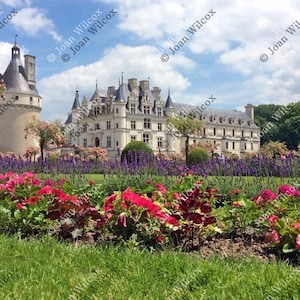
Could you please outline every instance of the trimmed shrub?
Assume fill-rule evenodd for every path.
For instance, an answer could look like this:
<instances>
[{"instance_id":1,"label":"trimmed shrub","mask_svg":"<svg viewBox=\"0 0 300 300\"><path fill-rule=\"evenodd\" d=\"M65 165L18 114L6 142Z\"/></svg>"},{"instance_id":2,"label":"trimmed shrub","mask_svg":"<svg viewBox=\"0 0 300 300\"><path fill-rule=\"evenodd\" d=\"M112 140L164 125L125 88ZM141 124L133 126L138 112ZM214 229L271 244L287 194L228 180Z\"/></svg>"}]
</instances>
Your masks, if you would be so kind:
<instances>
[{"instance_id":1,"label":"trimmed shrub","mask_svg":"<svg viewBox=\"0 0 300 300\"><path fill-rule=\"evenodd\" d=\"M138 162L141 160L141 156L145 156L148 158L153 158L153 151L145 142L141 141L132 141L125 146L121 154L121 161L122 161L126 158L128 163L129 162L134 162L134 161Z\"/></svg>"},{"instance_id":2,"label":"trimmed shrub","mask_svg":"<svg viewBox=\"0 0 300 300\"><path fill-rule=\"evenodd\" d=\"M207 152L207 151L202 148L194 148L188 153L186 165L190 167L197 164L204 162L210 159L210 155Z\"/></svg>"}]
</instances>

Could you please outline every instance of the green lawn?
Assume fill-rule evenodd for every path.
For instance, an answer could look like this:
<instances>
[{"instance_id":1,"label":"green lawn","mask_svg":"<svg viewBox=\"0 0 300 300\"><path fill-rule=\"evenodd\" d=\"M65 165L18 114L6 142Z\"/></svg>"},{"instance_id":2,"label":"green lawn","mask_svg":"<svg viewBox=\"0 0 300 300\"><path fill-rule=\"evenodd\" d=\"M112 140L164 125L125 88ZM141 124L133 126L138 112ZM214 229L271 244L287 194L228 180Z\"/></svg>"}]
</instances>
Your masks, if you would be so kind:
<instances>
[{"instance_id":1,"label":"green lawn","mask_svg":"<svg viewBox=\"0 0 300 300\"><path fill-rule=\"evenodd\" d=\"M281 262L275 263L263 263L255 259L244 260L222 259L213 258L208 260L201 259L198 255L171 252L167 250L157 253L134 251L123 249L99 247L93 248L84 246L78 247L68 244L59 243L47 236L42 241L32 240L22 240L12 237L6 237L0 234L0 299L32 300L101 299L138 299L210 299L231 300L289 299L300 300L300 270Z\"/></svg>"}]
</instances>

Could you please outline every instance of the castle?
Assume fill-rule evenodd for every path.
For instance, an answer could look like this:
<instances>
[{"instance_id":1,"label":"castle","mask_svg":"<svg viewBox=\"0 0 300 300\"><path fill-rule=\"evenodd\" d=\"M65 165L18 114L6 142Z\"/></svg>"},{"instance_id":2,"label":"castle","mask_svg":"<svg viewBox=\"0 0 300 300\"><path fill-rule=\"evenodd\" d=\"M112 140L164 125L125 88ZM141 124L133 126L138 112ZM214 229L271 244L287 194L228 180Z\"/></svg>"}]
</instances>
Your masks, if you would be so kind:
<instances>
[{"instance_id":1,"label":"castle","mask_svg":"<svg viewBox=\"0 0 300 300\"><path fill-rule=\"evenodd\" d=\"M35 73L35 57L30 55L24 55L25 68L23 66L20 57L20 49L15 43L12 49L11 56L11 60L4 74L0 74L1 89L0 102L0 126L1 130L0 135L0 152L2 153L13 152L21 155L25 153L27 147L37 145L37 141L29 136L26 140L24 136L24 130L26 123L34 117L39 120L42 107L42 98L38 93L36 88Z\"/></svg>"},{"instance_id":2,"label":"castle","mask_svg":"<svg viewBox=\"0 0 300 300\"><path fill-rule=\"evenodd\" d=\"M184 148L185 138L175 137L171 133L167 124L167 118L171 116L185 116L191 113L203 121L204 127L201 134L190 138L190 143L204 142L208 141L216 145L216 153L224 152L238 155L241 159L249 153L257 153L260 148L260 128L254 124L254 106L250 104L245 105L245 112L234 110L227 110L201 106L201 108L185 104L173 102L170 93L165 101L161 98L161 90L158 86L150 89L148 80L137 81L136 77L129 79L128 83L124 83L122 78L118 88L111 86L104 90L100 90L96 83L96 89L89 100L84 97L80 102L78 90L76 92L73 104L65 123L68 141L75 146L98 146L107 149L109 157L115 157L130 141L138 140L145 142L153 149L154 153L162 153L171 154L180 153Z\"/></svg>"}]
</instances>

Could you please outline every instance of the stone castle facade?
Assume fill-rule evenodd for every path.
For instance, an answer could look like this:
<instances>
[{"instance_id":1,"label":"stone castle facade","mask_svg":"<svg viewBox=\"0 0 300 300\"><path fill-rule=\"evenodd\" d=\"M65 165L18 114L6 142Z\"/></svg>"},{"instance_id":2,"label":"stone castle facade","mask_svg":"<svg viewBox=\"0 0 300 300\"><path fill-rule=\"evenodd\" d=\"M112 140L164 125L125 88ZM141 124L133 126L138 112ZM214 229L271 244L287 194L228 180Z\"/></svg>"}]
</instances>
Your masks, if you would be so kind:
<instances>
[{"instance_id":1,"label":"stone castle facade","mask_svg":"<svg viewBox=\"0 0 300 300\"><path fill-rule=\"evenodd\" d=\"M38 93L36 88L35 71L35 57L30 55L24 55L25 68L22 64L20 54L20 49L15 43L12 49L11 56L11 60L6 70L3 74L0 74L1 88L2 93L0 96L0 126L1 130L0 135L0 152L2 153L13 152L21 155L25 153L27 147L38 145L36 140L29 136L26 140L24 136L24 130L26 123L34 117L39 120L42 107L42 98Z\"/></svg>"},{"instance_id":2,"label":"stone castle facade","mask_svg":"<svg viewBox=\"0 0 300 300\"><path fill-rule=\"evenodd\" d=\"M173 102L169 91L167 99L163 100L161 96L161 90L158 86L150 89L148 80L143 80L138 82L136 78L132 78L126 83L122 81L117 89L113 86L108 87L106 91L97 88L89 100L84 97L80 102L78 90L76 92L72 108L65 123L68 141L73 145L80 146L98 146L107 149L109 157L114 157L131 141L137 140L146 142L156 153L162 152L168 154L180 153L184 148L185 138L175 137L170 134L170 129L166 122L169 116L187 115L189 111L204 122L202 134L190 138L190 143L205 142L207 141L217 145L216 153L226 152L243 157L250 153L257 153L260 148L260 128L254 124L254 108L251 104L247 104L244 112L206 107L201 109L190 105Z\"/></svg>"}]
</instances>

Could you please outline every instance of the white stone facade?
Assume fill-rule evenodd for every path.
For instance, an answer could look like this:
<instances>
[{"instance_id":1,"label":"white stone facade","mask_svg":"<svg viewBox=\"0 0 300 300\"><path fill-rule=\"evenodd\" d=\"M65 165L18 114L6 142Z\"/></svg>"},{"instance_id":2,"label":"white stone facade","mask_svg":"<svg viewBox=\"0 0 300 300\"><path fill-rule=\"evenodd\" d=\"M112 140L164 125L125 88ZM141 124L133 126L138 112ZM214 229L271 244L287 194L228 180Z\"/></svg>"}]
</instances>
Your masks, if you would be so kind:
<instances>
[{"instance_id":1,"label":"white stone facade","mask_svg":"<svg viewBox=\"0 0 300 300\"><path fill-rule=\"evenodd\" d=\"M66 122L66 128L68 140L72 145L83 146L99 146L106 149L110 157L114 157L131 141L135 140L147 142L156 154L160 152L170 154L181 153L186 139L172 136L166 122L168 116L187 114L187 108L192 111L191 106L172 102L170 94L165 102L160 95L161 90L157 86L150 90L148 80L139 81L139 86L136 78L128 79L128 84L121 83L118 89L111 87L104 91L97 88L90 100L84 99L80 103L78 90L73 105ZM260 146L259 127L254 124L254 107L249 103L246 107L246 112L218 109L207 107L203 112L194 114L205 123L202 135L189 138L191 143L200 141L204 142L209 141L219 145L215 152L219 153L224 152L235 154L242 158L248 153L258 153Z\"/></svg>"}]
</instances>

